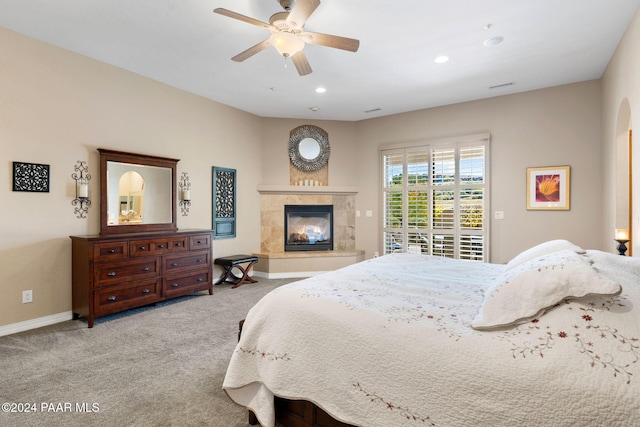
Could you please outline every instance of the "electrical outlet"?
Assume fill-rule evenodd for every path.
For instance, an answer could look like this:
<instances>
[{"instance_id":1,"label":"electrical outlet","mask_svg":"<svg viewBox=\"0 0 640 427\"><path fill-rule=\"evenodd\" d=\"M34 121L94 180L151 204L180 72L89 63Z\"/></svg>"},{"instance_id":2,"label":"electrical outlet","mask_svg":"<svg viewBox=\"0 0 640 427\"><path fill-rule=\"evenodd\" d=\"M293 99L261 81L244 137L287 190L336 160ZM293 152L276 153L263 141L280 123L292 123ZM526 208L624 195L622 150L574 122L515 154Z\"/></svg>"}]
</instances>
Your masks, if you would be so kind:
<instances>
[{"instance_id":1,"label":"electrical outlet","mask_svg":"<svg viewBox=\"0 0 640 427\"><path fill-rule=\"evenodd\" d=\"M33 295L32 290L24 290L22 294L22 303L29 303L33 302Z\"/></svg>"}]
</instances>

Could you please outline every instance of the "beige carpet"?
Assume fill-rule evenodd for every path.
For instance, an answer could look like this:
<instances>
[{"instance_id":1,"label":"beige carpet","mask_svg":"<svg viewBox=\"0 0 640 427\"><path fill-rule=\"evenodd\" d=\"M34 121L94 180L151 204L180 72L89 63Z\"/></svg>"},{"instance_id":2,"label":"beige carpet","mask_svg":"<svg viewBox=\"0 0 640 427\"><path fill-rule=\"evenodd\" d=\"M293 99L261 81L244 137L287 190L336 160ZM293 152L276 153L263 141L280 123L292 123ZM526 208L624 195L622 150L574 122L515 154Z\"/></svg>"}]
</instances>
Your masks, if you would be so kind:
<instances>
[{"instance_id":1,"label":"beige carpet","mask_svg":"<svg viewBox=\"0 0 640 427\"><path fill-rule=\"evenodd\" d=\"M17 404L11 409L32 411L28 413L7 413L5 404L0 413L0 426L191 426L244 427L248 425L245 409L231 402L221 388L227 365L237 340L238 321L244 318L249 309L267 292L291 280L273 280L259 279L258 283L244 285L234 290L227 285L215 286L213 296L204 293L161 304L149 309L140 309L97 320L94 328L88 329L84 320L72 321L0 338L0 403L11 402Z\"/></svg>"}]
</instances>

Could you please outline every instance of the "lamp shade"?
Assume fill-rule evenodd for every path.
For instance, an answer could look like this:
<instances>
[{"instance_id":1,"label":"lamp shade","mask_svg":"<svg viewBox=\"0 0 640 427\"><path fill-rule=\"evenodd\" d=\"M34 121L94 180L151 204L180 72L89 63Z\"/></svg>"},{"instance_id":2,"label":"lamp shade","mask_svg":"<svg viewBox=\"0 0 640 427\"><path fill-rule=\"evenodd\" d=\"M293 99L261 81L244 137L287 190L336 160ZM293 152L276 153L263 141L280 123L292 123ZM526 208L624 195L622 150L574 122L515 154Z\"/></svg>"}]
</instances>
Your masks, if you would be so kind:
<instances>
[{"instance_id":1,"label":"lamp shade","mask_svg":"<svg viewBox=\"0 0 640 427\"><path fill-rule=\"evenodd\" d=\"M270 36L270 42L282 56L289 57L300 51L304 48L304 41L298 36L292 33L284 32L278 32L280 33L275 33Z\"/></svg>"},{"instance_id":2,"label":"lamp shade","mask_svg":"<svg viewBox=\"0 0 640 427\"><path fill-rule=\"evenodd\" d=\"M616 229L615 232L615 240L629 240L629 230L627 229Z\"/></svg>"}]
</instances>

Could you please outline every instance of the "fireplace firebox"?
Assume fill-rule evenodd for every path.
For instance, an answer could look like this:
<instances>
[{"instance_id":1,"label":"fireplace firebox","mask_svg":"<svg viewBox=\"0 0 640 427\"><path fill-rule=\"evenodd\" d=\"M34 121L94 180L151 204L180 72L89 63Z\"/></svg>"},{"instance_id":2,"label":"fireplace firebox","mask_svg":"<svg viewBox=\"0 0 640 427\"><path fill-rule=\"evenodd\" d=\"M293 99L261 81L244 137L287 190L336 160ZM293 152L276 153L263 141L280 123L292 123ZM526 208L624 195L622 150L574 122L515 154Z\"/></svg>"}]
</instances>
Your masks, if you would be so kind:
<instances>
[{"instance_id":1,"label":"fireplace firebox","mask_svg":"<svg viewBox=\"0 0 640 427\"><path fill-rule=\"evenodd\" d=\"M285 243L285 251L310 251L333 250L333 205L285 205L284 235Z\"/></svg>"}]
</instances>

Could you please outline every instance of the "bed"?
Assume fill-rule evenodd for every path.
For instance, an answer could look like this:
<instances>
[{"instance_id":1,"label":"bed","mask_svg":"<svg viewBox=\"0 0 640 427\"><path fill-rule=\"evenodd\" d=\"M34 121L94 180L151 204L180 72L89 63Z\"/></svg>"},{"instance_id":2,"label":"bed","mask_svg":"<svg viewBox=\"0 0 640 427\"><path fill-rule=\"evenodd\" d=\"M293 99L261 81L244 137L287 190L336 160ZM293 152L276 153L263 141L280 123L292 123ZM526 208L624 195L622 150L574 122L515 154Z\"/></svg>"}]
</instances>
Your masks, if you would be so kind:
<instances>
[{"instance_id":1,"label":"bed","mask_svg":"<svg viewBox=\"0 0 640 427\"><path fill-rule=\"evenodd\" d=\"M268 294L249 311L222 387L233 401L248 408L262 426L273 427L277 421L288 427L312 425L395 426L564 426L587 425L627 426L640 415L640 259L580 248L564 240L550 241L526 250L505 265L456 260L415 254L391 254L279 287Z\"/></svg>"}]
</instances>

